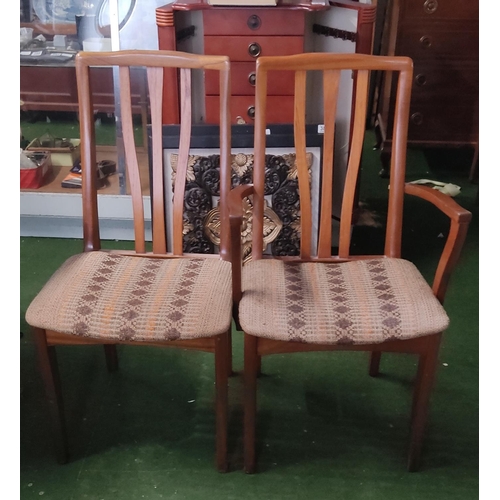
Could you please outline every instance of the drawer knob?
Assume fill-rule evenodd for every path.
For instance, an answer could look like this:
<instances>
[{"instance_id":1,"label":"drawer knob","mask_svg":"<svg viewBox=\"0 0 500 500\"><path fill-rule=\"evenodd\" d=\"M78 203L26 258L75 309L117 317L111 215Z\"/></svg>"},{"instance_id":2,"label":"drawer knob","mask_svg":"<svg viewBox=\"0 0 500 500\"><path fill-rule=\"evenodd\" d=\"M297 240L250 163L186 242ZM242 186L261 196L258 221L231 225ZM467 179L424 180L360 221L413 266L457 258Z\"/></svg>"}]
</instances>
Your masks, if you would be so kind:
<instances>
[{"instance_id":1,"label":"drawer knob","mask_svg":"<svg viewBox=\"0 0 500 500\"><path fill-rule=\"evenodd\" d=\"M436 0L426 0L424 3L424 11L429 14L433 14L438 8L438 1Z\"/></svg>"},{"instance_id":2,"label":"drawer knob","mask_svg":"<svg viewBox=\"0 0 500 500\"><path fill-rule=\"evenodd\" d=\"M261 54L261 46L256 42L252 42L248 47L248 51L251 56L256 58L257 57Z\"/></svg>"},{"instance_id":3,"label":"drawer knob","mask_svg":"<svg viewBox=\"0 0 500 500\"><path fill-rule=\"evenodd\" d=\"M248 76L248 82L251 84L249 85L255 86L256 82L256 74L255 72L251 72Z\"/></svg>"},{"instance_id":4,"label":"drawer knob","mask_svg":"<svg viewBox=\"0 0 500 500\"><path fill-rule=\"evenodd\" d=\"M422 113L418 112L416 112L412 114L410 119L413 124L417 125L421 125L423 122L423 117Z\"/></svg>"},{"instance_id":5,"label":"drawer knob","mask_svg":"<svg viewBox=\"0 0 500 500\"><path fill-rule=\"evenodd\" d=\"M432 43L432 41L431 37L427 36L422 36L419 41L424 48L428 48L431 47Z\"/></svg>"},{"instance_id":6,"label":"drawer knob","mask_svg":"<svg viewBox=\"0 0 500 500\"><path fill-rule=\"evenodd\" d=\"M253 105L248 107L247 114L251 119L254 119L255 117L255 105L254 107Z\"/></svg>"},{"instance_id":7,"label":"drawer knob","mask_svg":"<svg viewBox=\"0 0 500 500\"><path fill-rule=\"evenodd\" d=\"M256 30L260 28L261 24L261 20L259 16L255 15L251 15L248 19L247 22L247 26L252 30Z\"/></svg>"},{"instance_id":8,"label":"drawer knob","mask_svg":"<svg viewBox=\"0 0 500 500\"><path fill-rule=\"evenodd\" d=\"M420 86L424 86L425 85L427 80L426 81L426 76L423 74L418 74L415 78L415 80L416 84Z\"/></svg>"},{"instance_id":9,"label":"drawer knob","mask_svg":"<svg viewBox=\"0 0 500 500\"><path fill-rule=\"evenodd\" d=\"M242 125L240 124L246 124L246 122L243 117L242 118L239 114L236 118L236 124Z\"/></svg>"}]
</instances>

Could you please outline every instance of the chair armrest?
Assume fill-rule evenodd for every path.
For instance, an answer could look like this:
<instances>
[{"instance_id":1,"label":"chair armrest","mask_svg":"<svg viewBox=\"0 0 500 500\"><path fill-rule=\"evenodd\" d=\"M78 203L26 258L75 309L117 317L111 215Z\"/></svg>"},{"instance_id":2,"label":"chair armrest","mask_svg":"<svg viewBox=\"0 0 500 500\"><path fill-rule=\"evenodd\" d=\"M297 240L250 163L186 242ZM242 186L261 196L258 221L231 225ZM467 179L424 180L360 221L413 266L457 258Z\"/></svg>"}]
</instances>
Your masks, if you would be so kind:
<instances>
[{"instance_id":1,"label":"chair armrest","mask_svg":"<svg viewBox=\"0 0 500 500\"><path fill-rule=\"evenodd\" d=\"M442 304L443 302L450 277L457 263L461 252L472 216L470 212L459 205L453 198L427 186L407 183L405 186L405 193L414 196L421 198L433 204L446 215L450 218L450 230L435 273L432 288L435 295Z\"/></svg>"},{"instance_id":2,"label":"chair armrest","mask_svg":"<svg viewBox=\"0 0 500 500\"><path fill-rule=\"evenodd\" d=\"M230 231L230 258L232 265L233 301L236 310L242 294L241 281L242 258L241 229L243 218L243 214L242 199L254 193L254 188L252 184L240 185L230 191L228 198L228 204Z\"/></svg>"}]
</instances>

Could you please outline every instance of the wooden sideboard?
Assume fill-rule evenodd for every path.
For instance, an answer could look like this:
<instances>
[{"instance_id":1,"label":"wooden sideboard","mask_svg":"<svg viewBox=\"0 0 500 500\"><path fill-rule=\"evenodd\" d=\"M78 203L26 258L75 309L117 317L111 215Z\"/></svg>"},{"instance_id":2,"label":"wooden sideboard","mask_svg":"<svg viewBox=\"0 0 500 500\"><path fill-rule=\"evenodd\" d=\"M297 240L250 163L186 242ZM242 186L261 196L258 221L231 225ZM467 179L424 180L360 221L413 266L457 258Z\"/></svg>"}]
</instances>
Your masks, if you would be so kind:
<instances>
[{"instance_id":1,"label":"wooden sideboard","mask_svg":"<svg viewBox=\"0 0 500 500\"><path fill-rule=\"evenodd\" d=\"M20 108L24 111L51 111L78 112L78 96L76 78L76 72L74 64L61 66L25 65L20 65L20 98L23 104ZM91 79L93 92L94 108L96 113L115 113L115 107L113 72L112 68L92 68ZM143 75L139 72L133 72L131 81L135 113L141 113L141 103L144 99L145 93L145 81Z\"/></svg>"},{"instance_id":2,"label":"wooden sideboard","mask_svg":"<svg viewBox=\"0 0 500 500\"><path fill-rule=\"evenodd\" d=\"M171 4L158 8L156 14L160 49L229 56L231 61L232 96L231 101L231 117L234 124L252 124L254 114L255 60L262 55L288 55L306 52L322 51L321 45L313 40L328 37L340 39L355 46L354 52L371 53L377 3L369 4L348 0L317 2L310 0L278 0L277 6L267 7L257 6L253 7L213 6L206 0L176 0ZM268 115L270 123L289 123L293 121L293 80L284 74L277 77L272 75L269 82ZM179 112L177 99L178 79L176 72L166 70L163 120L165 124L179 124ZM218 123L218 83L208 72L203 83L202 121L208 123ZM357 30L352 31L352 24L346 22L345 28L331 26L331 12L336 9L345 9L357 11L353 18Z\"/></svg>"},{"instance_id":3,"label":"wooden sideboard","mask_svg":"<svg viewBox=\"0 0 500 500\"><path fill-rule=\"evenodd\" d=\"M410 56L414 62L414 77L408 138L410 146L444 147L472 146L476 152L473 163L477 160L479 135L479 0L388 0L382 47L383 54ZM395 99L393 81L385 80L380 87L377 122L382 148L382 155L385 164L391 151L392 139L392 122L387 119L392 114Z\"/></svg>"}]
</instances>

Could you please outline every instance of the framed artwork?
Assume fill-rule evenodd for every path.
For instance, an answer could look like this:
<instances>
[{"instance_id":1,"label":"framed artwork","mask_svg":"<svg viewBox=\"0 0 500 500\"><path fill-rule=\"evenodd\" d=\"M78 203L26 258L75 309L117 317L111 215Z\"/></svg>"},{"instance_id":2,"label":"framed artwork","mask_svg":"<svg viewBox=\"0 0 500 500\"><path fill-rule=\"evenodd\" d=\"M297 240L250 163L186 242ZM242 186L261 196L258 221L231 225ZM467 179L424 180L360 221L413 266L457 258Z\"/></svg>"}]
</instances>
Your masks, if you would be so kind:
<instances>
[{"instance_id":1,"label":"framed artwork","mask_svg":"<svg viewBox=\"0 0 500 500\"><path fill-rule=\"evenodd\" d=\"M300 249L300 211L297 172L293 142L293 127L289 125L270 126L267 136L265 190L265 225L264 229L265 253L281 256L298 254ZM220 241L220 222L218 205L220 196L218 179L220 166L218 125L200 125L193 128L184 202L184 251L192 253L214 253ZM231 175L232 187L252 182L253 168L253 126L235 125L232 130ZM319 217L319 200L315 193L319 193L321 154L323 137L316 125L310 125L307 132L307 156L312 192L313 234L317 234ZM167 211L171 208L174 182L177 168L179 125L165 125L163 132L164 162L165 168L164 183ZM243 200L244 220L242 235L243 258L248 261L251 252L252 202L251 197ZM171 241L171 227L167 221L167 239Z\"/></svg>"}]
</instances>

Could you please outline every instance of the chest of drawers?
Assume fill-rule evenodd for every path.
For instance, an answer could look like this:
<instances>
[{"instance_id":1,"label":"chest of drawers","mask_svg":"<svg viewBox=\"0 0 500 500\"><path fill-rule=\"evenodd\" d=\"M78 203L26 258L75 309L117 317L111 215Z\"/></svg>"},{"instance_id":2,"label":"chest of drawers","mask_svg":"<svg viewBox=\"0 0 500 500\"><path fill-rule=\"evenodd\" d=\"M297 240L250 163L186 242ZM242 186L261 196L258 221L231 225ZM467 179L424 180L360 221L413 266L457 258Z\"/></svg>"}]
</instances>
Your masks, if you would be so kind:
<instances>
[{"instance_id":1,"label":"chest of drawers","mask_svg":"<svg viewBox=\"0 0 500 500\"><path fill-rule=\"evenodd\" d=\"M411 57L414 62L414 77L408 138L411 145L435 147L470 145L477 149L479 130L478 124L479 82L479 0L389 0L387 9L385 37L383 43L383 52L390 55L403 55ZM393 82L387 81L383 84L379 104L379 124L381 128L384 153L391 153L392 124L388 119L394 103Z\"/></svg>"}]
</instances>

